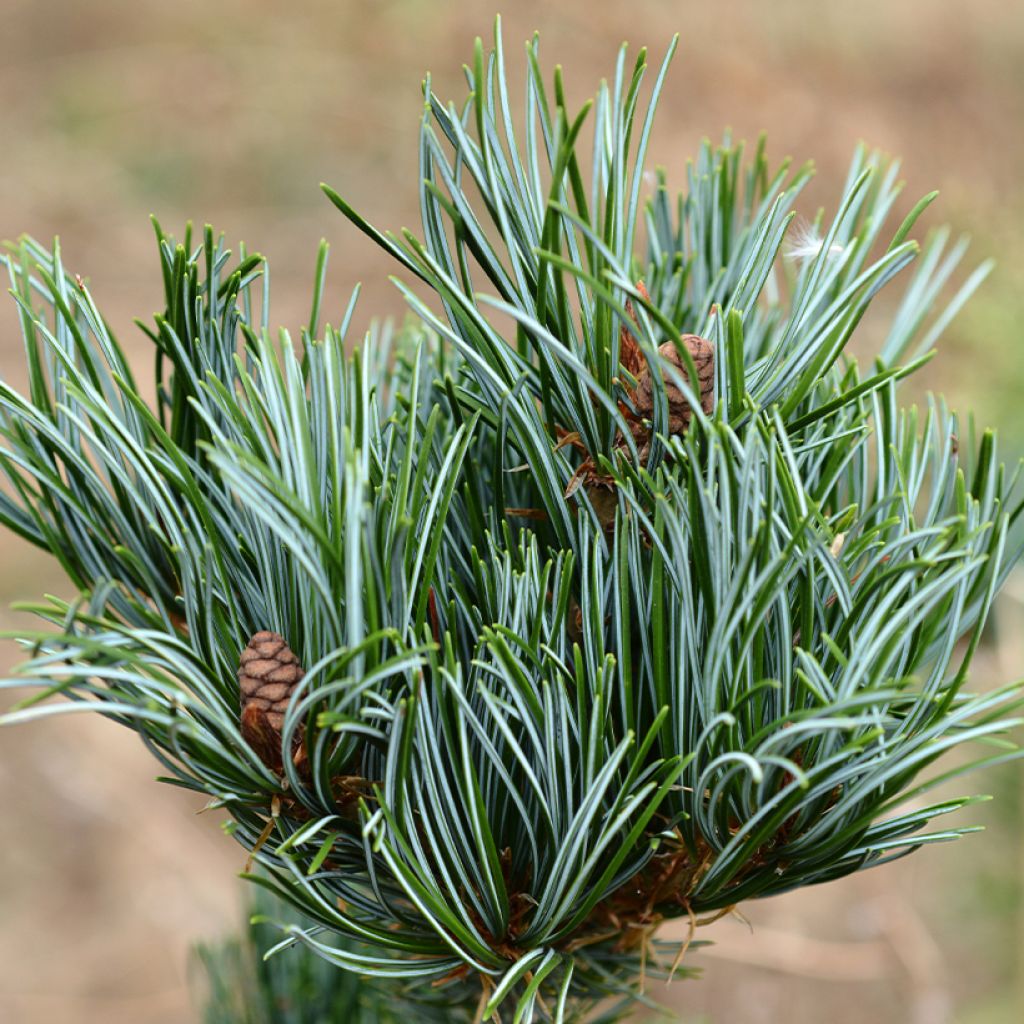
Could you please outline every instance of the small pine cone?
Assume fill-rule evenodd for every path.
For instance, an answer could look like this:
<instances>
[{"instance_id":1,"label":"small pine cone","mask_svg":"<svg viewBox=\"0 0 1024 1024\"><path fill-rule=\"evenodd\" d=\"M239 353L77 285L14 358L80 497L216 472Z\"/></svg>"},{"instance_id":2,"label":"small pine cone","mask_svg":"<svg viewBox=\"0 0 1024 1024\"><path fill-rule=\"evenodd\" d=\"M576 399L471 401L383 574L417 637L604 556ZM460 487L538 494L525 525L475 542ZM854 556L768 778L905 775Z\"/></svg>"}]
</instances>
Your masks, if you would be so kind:
<instances>
[{"instance_id":1,"label":"small pine cone","mask_svg":"<svg viewBox=\"0 0 1024 1024\"><path fill-rule=\"evenodd\" d=\"M681 340L688 350L697 371L699 387L693 389L700 394L702 411L709 416L714 409L714 347L712 342L695 335L684 335ZM670 379L665 378L665 390L669 414L668 431L670 435L683 434L689 426L692 413L691 407L681 391ZM645 367L639 375L635 398L638 411L643 419L653 418L654 392L649 368ZM663 359L678 370L685 379L689 380L686 365L672 341L660 345L658 351Z\"/></svg>"},{"instance_id":2,"label":"small pine cone","mask_svg":"<svg viewBox=\"0 0 1024 1024\"><path fill-rule=\"evenodd\" d=\"M297 657L280 635L269 631L260 631L253 635L241 656L238 675L241 697L241 729L243 737L266 765L278 774L283 773L282 734L285 714L294 691L304 674ZM293 753L297 765L304 751L300 728L296 732Z\"/></svg>"}]
</instances>

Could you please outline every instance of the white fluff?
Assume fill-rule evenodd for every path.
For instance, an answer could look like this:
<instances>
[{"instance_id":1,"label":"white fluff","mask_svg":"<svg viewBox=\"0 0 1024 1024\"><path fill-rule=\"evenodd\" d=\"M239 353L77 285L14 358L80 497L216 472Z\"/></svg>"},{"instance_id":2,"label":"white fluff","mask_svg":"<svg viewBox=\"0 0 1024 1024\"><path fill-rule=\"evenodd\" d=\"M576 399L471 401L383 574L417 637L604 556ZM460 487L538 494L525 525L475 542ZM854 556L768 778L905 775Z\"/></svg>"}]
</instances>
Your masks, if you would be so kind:
<instances>
[{"instance_id":1,"label":"white fluff","mask_svg":"<svg viewBox=\"0 0 1024 1024\"><path fill-rule=\"evenodd\" d=\"M816 259L822 251L825 241L814 226L805 222L797 222L794 227L794 231L786 249L786 256L790 259L803 263ZM831 260L841 256L845 251L845 247L836 241L828 247L827 258Z\"/></svg>"}]
</instances>

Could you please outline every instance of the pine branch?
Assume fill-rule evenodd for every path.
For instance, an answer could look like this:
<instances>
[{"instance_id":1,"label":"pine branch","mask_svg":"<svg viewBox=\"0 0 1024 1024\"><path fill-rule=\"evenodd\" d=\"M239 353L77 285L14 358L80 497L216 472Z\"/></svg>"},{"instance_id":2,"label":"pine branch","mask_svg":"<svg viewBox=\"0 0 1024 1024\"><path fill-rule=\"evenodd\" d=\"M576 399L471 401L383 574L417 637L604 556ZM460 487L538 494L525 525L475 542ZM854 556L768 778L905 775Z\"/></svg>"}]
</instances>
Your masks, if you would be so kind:
<instances>
[{"instance_id":1,"label":"pine branch","mask_svg":"<svg viewBox=\"0 0 1024 1024\"><path fill-rule=\"evenodd\" d=\"M1020 688L970 694L968 670L998 589L1018 557L1019 474L1001 466L993 433L965 436L942 400L902 410L897 390L983 277L983 267L941 303L965 252L940 230L921 247L909 237L932 197L886 228L898 193L896 166L859 150L834 219L814 221L795 242L789 225L810 169L770 168L762 139L748 162L740 145L703 146L675 200L661 171L643 203L644 161L667 57L643 103L646 56L625 60L582 112L568 110L560 71L547 88L535 40L529 45L525 120L512 123L500 33L490 54L477 45L465 107L444 106L429 87L420 141L422 238L383 234L329 189L336 206L415 278L399 285L415 316L400 332L379 324L349 353L350 304L339 327L321 326L326 248L318 256L309 321L298 340L272 332L263 260L241 250L237 264L212 230L178 245L156 227L166 308L150 329L158 397L150 407L84 283L64 271L59 256L26 239L7 258L30 365L27 395L0 384L1 522L59 558L81 597L36 607L47 628L19 635L31 653L13 685L37 689L8 722L90 709L136 730L174 783L206 794L260 869L252 878L302 916L284 924L284 950L301 943L328 964L402 986L404 997L480 1019L576 1021L603 1001L611 1021L642 997L643 977L674 966L654 936L662 920L682 916L696 928L743 901L837 878L972 830L943 820L973 801L905 802L970 769L1015 757ZM877 360L863 371L845 350L876 295L904 287ZM346 989L303 967L284 985L314 983L327 1001ZM954 769L932 768L952 748L969 744ZM277 983L258 973L256 1001Z\"/></svg>"}]
</instances>

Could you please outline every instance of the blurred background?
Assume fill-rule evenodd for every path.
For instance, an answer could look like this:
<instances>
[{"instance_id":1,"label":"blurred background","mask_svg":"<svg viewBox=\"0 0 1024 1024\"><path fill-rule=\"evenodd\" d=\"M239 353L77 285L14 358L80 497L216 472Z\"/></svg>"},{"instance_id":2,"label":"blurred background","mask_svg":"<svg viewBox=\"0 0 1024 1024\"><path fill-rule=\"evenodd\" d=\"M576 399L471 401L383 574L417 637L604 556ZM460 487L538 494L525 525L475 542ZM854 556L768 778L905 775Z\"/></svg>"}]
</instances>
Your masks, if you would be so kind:
<instances>
[{"instance_id":1,"label":"blurred background","mask_svg":"<svg viewBox=\"0 0 1024 1024\"><path fill-rule=\"evenodd\" d=\"M403 313L387 260L327 205L316 184L326 180L382 227L418 226L416 141L422 73L430 69L441 96L461 99L474 35L489 35L495 4L441 0L218 0L129 0L0 0L0 237L60 235L66 265L85 276L120 339L145 359L133 316L149 317L158 305L161 285L148 214L176 233L190 217L270 256L277 322L297 329L307 313L317 241L324 236L332 245L326 316L337 322L354 282L365 282L360 317ZM547 66L565 65L571 97L581 101L611 69L621 40L662 53L674 31L683 38L661 107L651 158L682 185L686 161L705 135L753 139L766 128L773 157L815 158L820 172L799 207L811 219L819 204L833 211L852 149L859 140L905 158L906 207L929 189L943 190L925 221L972 234L971 261L994 257L999 266L947 335L939 356L911 388L942 390L956 408L972 407L999 430L1011 461L1024 449L1024 5L1017 0L857 0L720 0L704 3L515 0L504 13L509 63L533 29L541 30ZM101 721L79 717L0 732L0 786L4 795L0 857L0 1018L13 1024L174 1024L198 1019L190 989L189 944L227 931L241 920L243 855L198 800L153 782L157 767L131 734ZM690 954L706 978L660 991L687 1024L874 1022L878 1024L998 1024L1024 1019L1024 771L1012 766L960 784L998 797L970 813L989 833L926 851L892 866L811 891L743 907L747 923L730 918L706 930L716 945ZM0 540L0 627L27 623L10 602L68 590L51 560L5 535ZM1024 671L1024 584L1019 576L1008 587L974 675L978 688L1017 677ZM23 355L12 303L0 307L0 374L20 384ZM0 675L18 658L14 645L0 641Z\"/></svg>"}]
</instances>

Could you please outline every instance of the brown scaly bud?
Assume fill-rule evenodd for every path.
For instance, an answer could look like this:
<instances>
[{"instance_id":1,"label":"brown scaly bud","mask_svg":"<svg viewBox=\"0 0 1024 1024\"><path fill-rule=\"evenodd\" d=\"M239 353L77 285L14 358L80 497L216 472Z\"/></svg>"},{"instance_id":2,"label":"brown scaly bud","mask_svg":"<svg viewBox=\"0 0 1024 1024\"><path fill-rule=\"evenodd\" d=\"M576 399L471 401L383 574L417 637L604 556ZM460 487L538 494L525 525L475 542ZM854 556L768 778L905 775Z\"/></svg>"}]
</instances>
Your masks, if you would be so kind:
<instances>
[{"instance_id":1,"label":"brown scaly bud","mask_svg":"<svg viewBox=\"0 0 1024 1024\"><path fill-rule=\"evenodd\" d=\"M241 730L243 737L268 767L279 775L283 772L282 734L285 714L293 694L304 674L297 657L280 635L269 631L259 631L253 635L241 656L238 674L241 698ZM296 731L292 755L297 766L305 759L301 728Z\"/></svg>"},{"instance_id":2,"label":"brown scaly bud","mask_svg":"<svg viewBox=\"0 0 1024 1024\"><path fill-rule=\"evenodd\" d=\"M646 364L640 346L631 330L626 324L621 324L620 332L619 360L621 367L630 373L634 378L638 378ZM632 301L627 299L625 306L626 314L631 322L636 323L637 319ZM643 293L646 297L646 291L641 283L637 286L643 289Z\"/></svg>"},{"instance_id":3,"label":"brown scaly bud","mask_svg":"<svg viewBox=\"0 0 1024 1024\"><path fill-rule=\"evenodd\" d=\"M681 341L686 347L693 361L698 377L697 386L690 385L700 396L702 411L709 416L714 409L714 347L711 341L695 335L683 335ZM689 426L693 410L678 386L666 374L664 382L666 398L668 405L668 435L683 434ZM653 419L654 399L654 389L649 368L645 367L638 376L635 400L638 412L645 419ZM660 356L689 382L689 376L686 364L672 341L662 343L658 350Z\"/></svg>"}]
</instances>

